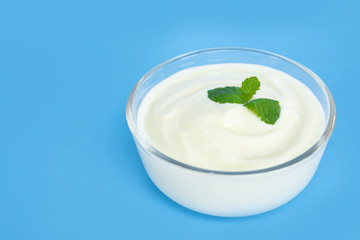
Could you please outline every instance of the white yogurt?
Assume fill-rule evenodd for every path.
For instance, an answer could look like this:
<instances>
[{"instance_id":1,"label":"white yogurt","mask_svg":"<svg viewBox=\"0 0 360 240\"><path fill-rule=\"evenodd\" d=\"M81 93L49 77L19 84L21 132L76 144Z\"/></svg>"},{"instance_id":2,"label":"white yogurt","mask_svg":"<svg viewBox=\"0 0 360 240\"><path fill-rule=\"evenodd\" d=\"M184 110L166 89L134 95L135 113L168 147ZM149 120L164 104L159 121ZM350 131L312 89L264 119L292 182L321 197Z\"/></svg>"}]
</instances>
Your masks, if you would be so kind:
<instances>
[{"instance_id":1,"label":"white yogurt","mask_svg":"<svg viewBox=\"0 0 360 240\"><path fill-rule=\"evenodd\" d=\"M287 74L278 70L260 65L237 63L227 63L201 66L187 69L174 74L155 86L144 98L139 109L137 121L140 131L150 143L167 156L189 165L205 169L221 171L247 171L268 168L288 161L298 156L307 150L317 141L324 130L325 124L325 115L321 104L311 91L304 84ZM218 87L233 86L241 86L242 81L251 76L257 76L261 85L253 99L260 98L269 98L279 101L281 108L280 117L274 125L264 123L252 112L241 104L221 104L211 101L207 96L207 91Z\"/></svg>"}]
</instances>

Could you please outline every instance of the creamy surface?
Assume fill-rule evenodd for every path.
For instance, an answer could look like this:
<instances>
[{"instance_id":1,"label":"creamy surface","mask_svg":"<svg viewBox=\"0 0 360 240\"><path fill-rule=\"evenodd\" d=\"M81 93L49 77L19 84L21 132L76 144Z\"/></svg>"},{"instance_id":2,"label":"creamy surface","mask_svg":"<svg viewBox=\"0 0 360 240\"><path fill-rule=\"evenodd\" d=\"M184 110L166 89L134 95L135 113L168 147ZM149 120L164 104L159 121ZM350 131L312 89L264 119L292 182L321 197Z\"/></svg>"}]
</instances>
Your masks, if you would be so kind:
<instances>
[{"instance_id":1,"label":"creamy surface","mask_svg":"<svg viewBox=\"0 0 360 240\"><path fill-rule=\"evenodd\" d=\"M194 166L206 169L222 171L245 171L261 169L277 165L288 161L307 151L320 138L325 126L325 114L319 101L309 89L302 83L289 75L275 69L259 65L234 63L208 65L187 69L176 73L155 86L145 97L140 106L137 119L140 132L153 146L166 155L178 161ZM211 101L207 96L207 91L218 87L233 86L241 86L242 81L251 76L257 76L262 85L253 98L269 98L279 101L281 108L280 117L274 125L270 125L263 122L252 112L240 104L221 104Z\"/></svg>"}]
</instances>

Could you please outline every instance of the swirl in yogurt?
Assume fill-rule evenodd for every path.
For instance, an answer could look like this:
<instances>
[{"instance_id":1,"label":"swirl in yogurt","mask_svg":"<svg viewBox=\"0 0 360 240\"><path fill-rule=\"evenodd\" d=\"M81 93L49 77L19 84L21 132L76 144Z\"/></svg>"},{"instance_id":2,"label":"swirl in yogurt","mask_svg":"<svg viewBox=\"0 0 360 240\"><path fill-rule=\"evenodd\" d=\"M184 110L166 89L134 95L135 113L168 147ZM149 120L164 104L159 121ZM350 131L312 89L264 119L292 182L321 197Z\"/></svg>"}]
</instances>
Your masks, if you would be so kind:
<instances>
[{"instance_id":1,"label":"swirl in yogurt","mask_svg":"<svg viewBox=\"0 0 360 240\"><path fill-rule=\"evenodd\" d=\"M247 171L268 168L289 161L305 152L319 139L325 127L325 115L321 104L308 87L288 74L272 68L260 65L236 63L206 65L183 70L165 79L150 90L143 100L139 108L137 120L140 131L151 144L161 152L174 159L189 165L209 170L226 171ZM207 91L218 87L233 86L240 87L243 80L252 76L257 76L261 84L260 88L253 98L269 98L279 101L281 108L280 117L274 125L264 123L252 112L241 104L221 104L211 101L207 96Z\"/></svg>"}]
</instances>

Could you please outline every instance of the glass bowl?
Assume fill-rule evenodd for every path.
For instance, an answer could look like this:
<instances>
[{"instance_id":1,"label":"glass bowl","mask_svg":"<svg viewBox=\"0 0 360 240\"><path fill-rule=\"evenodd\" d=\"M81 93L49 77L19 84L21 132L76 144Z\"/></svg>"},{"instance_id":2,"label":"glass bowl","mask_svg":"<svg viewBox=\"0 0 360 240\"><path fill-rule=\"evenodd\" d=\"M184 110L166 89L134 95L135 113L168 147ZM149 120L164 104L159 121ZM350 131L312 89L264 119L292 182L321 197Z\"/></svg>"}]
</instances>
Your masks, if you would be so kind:
<instances>
[{"instance_id":1,"label":"glass bowl","mask_svg":"<svg viewBox=\"0 0 360 240\"><path fill-rule=\"evenodd\" d=\"M336 114L335 104L332 95L320 78L307 68L294 61L276 54L260 50L241 48L216 48L192 52L171 59L153 68L140 79L133 89L129 97L126 108L127 121L146 171L153 182L164 194L174 201L183 206L198 212L211 215L227 217L236 217L253 215L265 212L281 206L296 196L305 188L312 178L318 166L334 127ZM306 85L318 99L325 111L325 129L318 141L309 149L297 157L279 165L268 168L249 171L217 171L200 168L185 164L162 153L146 140L138 129L137 120L137 115L140 104L148 92L156 85L168 77L179 71L189 68L204 65L221 63L249 63L267 66L289 74Z\"/></svg>"}]
</instances>

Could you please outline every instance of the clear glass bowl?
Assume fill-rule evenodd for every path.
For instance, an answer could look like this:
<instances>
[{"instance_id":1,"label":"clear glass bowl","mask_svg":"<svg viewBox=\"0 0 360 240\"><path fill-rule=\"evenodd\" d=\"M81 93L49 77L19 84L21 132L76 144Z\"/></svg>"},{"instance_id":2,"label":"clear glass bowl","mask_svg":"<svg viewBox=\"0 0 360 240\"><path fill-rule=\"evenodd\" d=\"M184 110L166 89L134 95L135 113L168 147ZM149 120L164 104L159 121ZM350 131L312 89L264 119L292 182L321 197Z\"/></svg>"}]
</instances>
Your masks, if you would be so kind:
<instances>
[{"instance_id":1,"label":"clear glass bowl","mask_svg":"<svg viewBox=\"0 0 360 240\"><path fill-rule=\"evenodd\" d=\"M143 76L135 86L130 94L126 108L127 121L146 171L153 182L162 192L177 203L195 211L210 215L234 217L253 215L271 210L284 204L301 192L313 177L334 127L336 114L335 104L332 95L326 86L317 75L297 62L273 53L253 49L237 48L217 48L197 51L182 55L169 60L155 67ZM229 172L209 170L188 165L171 158L158 151L152 144L145 140L137 125L137 115L140 104L146 95L155 85L177 72L192 67L219 63L248 63L262 65L274 68L289 74L305 84L319 100L325 112L326 124L324 132L315 144L303 154L282 164L273 167L251 171L243 171Z\"/></svg>"}]
</instances>

